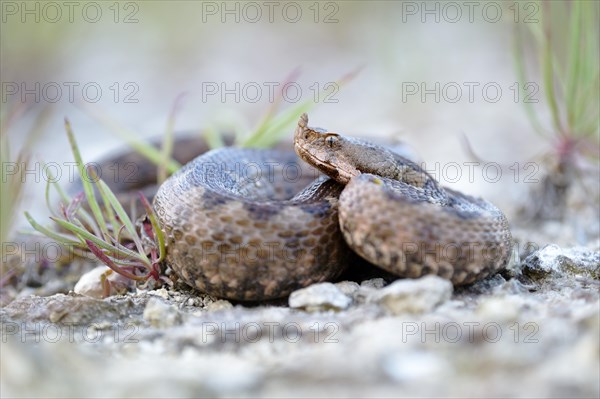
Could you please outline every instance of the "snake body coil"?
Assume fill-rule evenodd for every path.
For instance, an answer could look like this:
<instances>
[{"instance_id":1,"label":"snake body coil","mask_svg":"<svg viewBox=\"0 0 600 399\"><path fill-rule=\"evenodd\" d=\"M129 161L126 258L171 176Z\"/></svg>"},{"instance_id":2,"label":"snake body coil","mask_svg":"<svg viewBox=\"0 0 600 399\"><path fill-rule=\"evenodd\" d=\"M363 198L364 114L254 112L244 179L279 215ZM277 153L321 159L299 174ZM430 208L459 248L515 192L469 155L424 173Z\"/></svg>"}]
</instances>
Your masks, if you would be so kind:
<instances>
[{"instance_id":1,"label":"snake body coil","mask_svg":"<svg viewBox=\"0 0 600 399\"><path fill-rule=\"evenodd\" d=\"M504 267L510 254L512 240L506 217L493 204L442 187L417 165L381 147L307 126L308 118L304 114L299 121L294 140L295 151L306 164L290 151L225 148L211 151L193 160L161 185L154 199L154 206L167 238L167 262L190 285L215 296L240 300L262 300L285 296L295 289L337 277L346 266L350 248L370 262L399 276L408 277L436 274L451 280L455 284L466 284L487 276ZM306 162L330 177L321 175Z\"/></svg>"}]
</instances>

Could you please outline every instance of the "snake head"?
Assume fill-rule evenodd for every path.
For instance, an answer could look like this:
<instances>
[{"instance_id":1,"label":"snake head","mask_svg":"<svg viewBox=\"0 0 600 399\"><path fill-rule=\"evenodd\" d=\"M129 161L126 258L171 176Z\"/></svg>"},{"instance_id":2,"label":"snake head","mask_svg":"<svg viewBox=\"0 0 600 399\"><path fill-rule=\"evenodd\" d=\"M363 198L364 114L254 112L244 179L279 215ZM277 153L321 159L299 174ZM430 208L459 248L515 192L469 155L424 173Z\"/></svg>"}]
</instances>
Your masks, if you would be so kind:
<instances>
[{"instance_id":1,"label":"snake head","mask_svg":"<svg viewBox=\"0 0 600 399\"><path fill-rule=\"evenodd\" d=\"M344 148L346 143L346 139L336 133L330 132L324 129L308 127L308 115L303 113L298 122L294 135L294 148L299 157L322 172L341 183L346 184L354 176L361 173L345 159L345 153Z\"/></svg>"},{"instance_id":2,"label":"snake head","mask_svg":"<svg viewBox=\"0 0 600 399\"><path fill-rule=\"evenodd\" d=\"M300 118L297 125L294 136L294 145L316 143L321 137L323 135L328 133L325 129L309 127L308 124L308 117L307 113L303 113Z\"/></svg>"}]
</instances>

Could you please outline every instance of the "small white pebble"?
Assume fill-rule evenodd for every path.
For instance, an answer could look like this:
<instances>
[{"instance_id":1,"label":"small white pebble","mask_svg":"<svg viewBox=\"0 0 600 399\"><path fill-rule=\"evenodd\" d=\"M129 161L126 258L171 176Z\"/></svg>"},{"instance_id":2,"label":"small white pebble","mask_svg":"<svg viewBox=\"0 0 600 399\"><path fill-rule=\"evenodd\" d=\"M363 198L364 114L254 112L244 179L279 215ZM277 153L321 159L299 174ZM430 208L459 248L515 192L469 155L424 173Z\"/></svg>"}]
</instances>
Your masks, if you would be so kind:
<instances>
[{"instance_id":1,"label":"small white pebble","mask_svg":"<svg viewBox=\"0 0 600 399\"><path fill-rule=\"evenodd\" d=\"M128 287L132 281L114 272L109 268L105 266L99 266L82 275L74 287L74 292L78 294L94 298L100 299L104 298L104 288L102 283L101 276L106 273L107 279L110 283L109 295L121 294L126 292Z\"/></svg>"},{"instance_id":2,"label":"small white pebble","mask_svg":"<svg viewBox=\"0 0 600 399\"><path fill-rule=\"evenodd\" d=\"M412 313L416 314L421 313L425 313L432 310L436 307L450 299L453 291L453 287L450 281L444 279L437 276L430 275L417 279L410 279L398 280L383 289L371 291L367 297L367 302L376 303L383 307L386 311L392 314Z\"/></svg>"},{"instance_id":3,"label":"small white pebble","mask_svg":"<svg viewBox=\"0 0 600 399\"><path fill-rule=\"evenodd\" d=\"M339 309L339 310L348 308L352 302L352 299L347 296L337 287L331 283L326 282L324 283L314 284L308 287L292 292L289 298L289 306L292 308L302 308L309 311L327 309Z\"/></svg>"}]
</instances>

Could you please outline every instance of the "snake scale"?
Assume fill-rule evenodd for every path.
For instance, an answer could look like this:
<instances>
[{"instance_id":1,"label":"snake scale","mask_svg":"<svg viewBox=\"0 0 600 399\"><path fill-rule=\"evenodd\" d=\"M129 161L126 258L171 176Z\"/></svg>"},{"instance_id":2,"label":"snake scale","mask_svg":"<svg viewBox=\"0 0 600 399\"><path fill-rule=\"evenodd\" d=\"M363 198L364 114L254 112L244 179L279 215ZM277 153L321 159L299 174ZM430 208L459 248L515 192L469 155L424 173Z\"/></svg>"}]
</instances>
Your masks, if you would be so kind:
<instances>
[{"instance_id":1,"label":"snake scale","mask_svg":"<svg viewBox=\"0 0 600 399\"><path fill-rule=\"evenodd\" d=\"M506 217L492 203L442 187L418 165L382 147L358 139L346 137L321 129L308 127L308 117L303 113L294 133L294 151L246 149L229 147L208 151L188 163L160 186L152 202L167 238L167 262L187 284L214 296L243 301L284 297L294 290L318 282L334 279L341 274L348 262L348 257L352 250L371 263L401 277L415 278L428 274L435 274L450 280L455 285L468 284L502 269L508 261L512 240Z\"/></svg>"}]
</instances>

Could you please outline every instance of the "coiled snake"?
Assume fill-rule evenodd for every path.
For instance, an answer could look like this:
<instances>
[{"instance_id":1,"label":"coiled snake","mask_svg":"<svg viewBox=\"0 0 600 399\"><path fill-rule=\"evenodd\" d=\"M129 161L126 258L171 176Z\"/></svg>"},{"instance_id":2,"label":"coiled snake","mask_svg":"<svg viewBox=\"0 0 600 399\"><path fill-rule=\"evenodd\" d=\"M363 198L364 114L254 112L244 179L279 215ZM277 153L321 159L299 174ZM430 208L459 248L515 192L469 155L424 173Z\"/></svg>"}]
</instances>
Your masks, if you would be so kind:
<instances>
[{"instance_id":1,"label":"coiled snake","mask_svg":"<svg viewBox=\"0 0 600 399\"><path fill-rule=\"evenodd\" d=\"M433 273L450 280L456 285L467 284L492 274L505 266L510 254L512 240L507 220L501 211L489 202L442 187L418 165L380 146L308 126L308 116L303 113L294 134L294 151L225 148L209 151L190 162L161 185L152 203L167 237L167 262L188 284L214 296L240 300L262 300L286 296L293 290L314 283L336 278L344 270L351 249L369 262L399 276L414 278Z\"/></svg>"}]
</instances>

